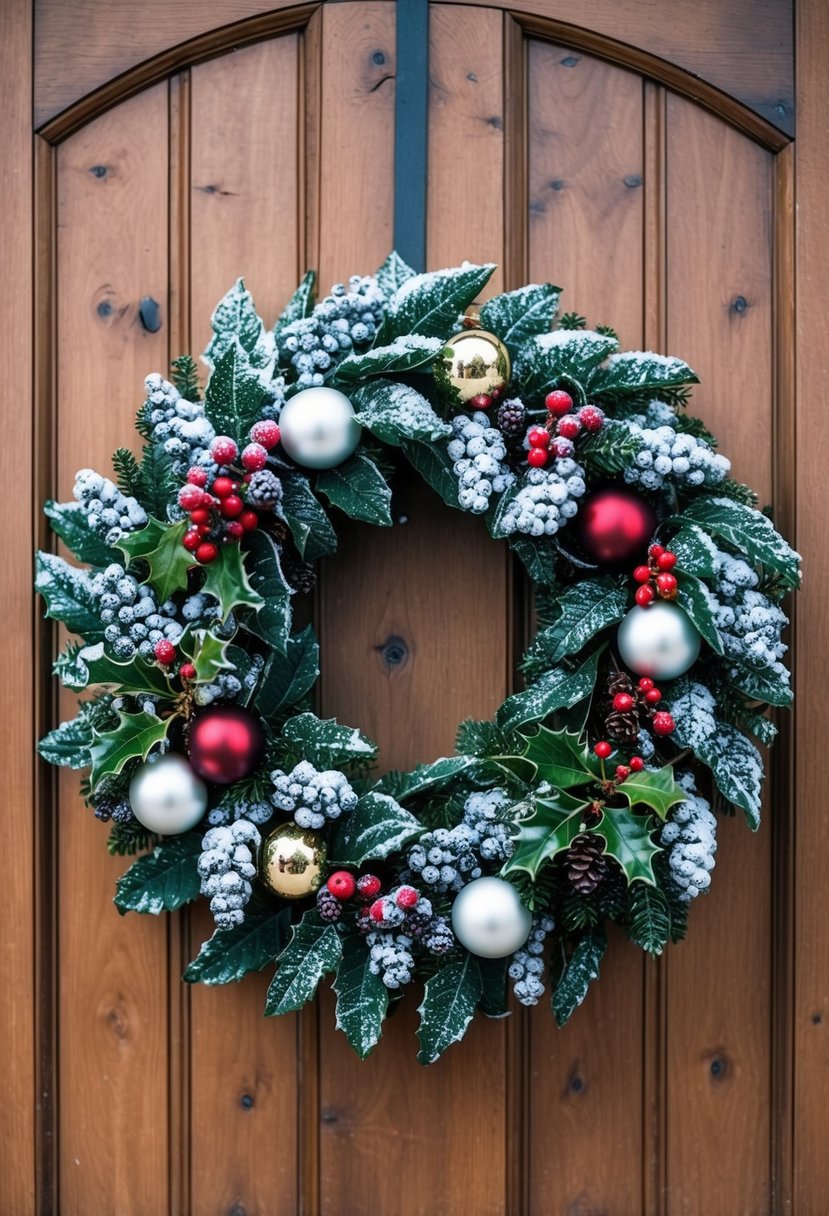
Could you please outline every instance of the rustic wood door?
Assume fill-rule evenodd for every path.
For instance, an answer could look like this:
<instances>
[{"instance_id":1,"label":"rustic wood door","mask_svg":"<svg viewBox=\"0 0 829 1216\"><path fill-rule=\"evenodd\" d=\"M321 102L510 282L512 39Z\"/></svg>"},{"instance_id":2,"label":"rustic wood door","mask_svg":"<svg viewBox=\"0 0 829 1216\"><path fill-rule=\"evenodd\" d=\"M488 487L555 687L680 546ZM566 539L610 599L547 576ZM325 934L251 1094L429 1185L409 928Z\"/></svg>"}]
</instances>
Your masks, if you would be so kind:
<instances>
[{"instance_id":1,"label":"rustic wood door","mask_svg":"<svg viewBox=\"0 0 829 1216\"><path fill-rule=\"evenodd\" d=\"M827 99L818 68L829 34L821 0L798 6L798 88L805 101L797 145L792 145L792 5L738 3L597 3L582 29L567 4L528 2L522 15L497 4L429 4L427 265L437 268L466 258L499 262L491 290L549 278L565 287L565 307L618 327L623 346L672 350L700 372L697 408L789 533L797 519L812 589L800 605L800 768L786 728L774 762L764 829L752 838L740 822L723 823L713 893L693 909L690 939L657 965L615 940L600 983L565 1032L544 1009L474 1026L465 1044L429 1070L414 1062L414 1000L392 1022L378 1052L361 1065L335 1030L328 995L301 1016L266 1022L260 1016L267 976L224 989L185 989L178 975L210 928L202 914L119 919L110 900L118 871L70 772L55 783L31 761L33 735L61 713L47 676L52 637L33 621L29 598L30 502L68 493L76 467L105 464L129 433L144 374L206 344L211 307L238 274L244 274L263 316L276 316L305 267L318 267L322 285L377 266L393 244L396 15L392 0L313 4L78 4L44 0L35 9L35 148L29 105L30 6L13 0L0 12L11 234L3 253L5 330L23 386L4 381L4 420L17 452L2 454L7 487L22 487L21 527L8 539L13 654L4 762L12 797L0 817L34 864L14 867L10 883L20 931L0 952L3 1014L0 1211L195 1216L587 1213L825 1213L829 1204L829 1164L820 1149L819 1099L826 1060L827 955L815 909L829 837L821 822L817 701L828 658L805 648L822 623L818 567L821 421L813 392L829 358L818 325L819 264L829 238L817 201ZM337 561L324 570L315 613L323 650L321 705L380 740L384 767L405 766L452 749L455 725L466 715L488 716L511 688L529 606L507 554L467 518L440 513L426 492L410 487L390 532L348 528ZM794 344L795 289L803 322ZM794 187L804 218L793 225ZM31 352L34 408L27 404Z\"/></svg>"}]
</instances>

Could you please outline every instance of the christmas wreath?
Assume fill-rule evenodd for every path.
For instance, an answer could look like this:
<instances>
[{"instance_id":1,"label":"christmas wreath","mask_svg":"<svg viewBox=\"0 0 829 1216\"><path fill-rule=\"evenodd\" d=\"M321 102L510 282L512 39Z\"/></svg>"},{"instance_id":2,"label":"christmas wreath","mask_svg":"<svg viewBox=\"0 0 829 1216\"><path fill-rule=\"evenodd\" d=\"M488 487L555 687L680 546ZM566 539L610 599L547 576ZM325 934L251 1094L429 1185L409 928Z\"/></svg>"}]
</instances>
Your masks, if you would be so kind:
<instances>
[{"instance_id":1,"label":"christmas wreath","mask_svg":"<svg viewBox=\"0 0 829 1216\"><path fill-rule=\"evenodd\" d=\"M110 827L109 852L141 855L117 882L117 909L157 914L205 896L217 927L183 974L186 981L221 985L276 963L264 1012L272 1016L301 1008L333 972L338 1025L362 1057L378 1042L384 1018L410 982L422 981L419 1060L429 1064L463 1035L474 1014L504 1015L511 987L521 1004L537 1004L549 966L554 1017L564 1024L598 975L609 919L653 956L683 936L692 899L708 889L716 848L716 809L759 823L764 746L776 735L765 707L790 704L780 600L800 582L799 562L699 420L684 411L694 372L681 360L644 352L621 353L615 332L558 310L559 289L545 283L498 295L467 316L492 274L491 264L416 274L394 253L374 276L353 278L314 304L314 275L308 274L272 330L265 328L241 279L215 308L203 397L192 357L174 361L171 381L152 373L136 420L144 454L121 447L113 457L115 480L85 468L77 474L72 503L45 505L54 531L81 566L46 551L37 556L36 586L52 616L78 636L57 658L54 671L68 688L84 693L77 715L41 740L40 754L52 763L85 770L85 800ZM358 730L312 712L319 652L312 628L292 629L292 599L313 587L315 560L335 552L337 514L389 527L395 476L406 461L450 507L480 515L493 538L506 538L533 583L538 629L522 663L526 686L506 699L492 721L464 721L458 729L457 754L376 778L375 746Z\"/></svg>"}]
</instances>

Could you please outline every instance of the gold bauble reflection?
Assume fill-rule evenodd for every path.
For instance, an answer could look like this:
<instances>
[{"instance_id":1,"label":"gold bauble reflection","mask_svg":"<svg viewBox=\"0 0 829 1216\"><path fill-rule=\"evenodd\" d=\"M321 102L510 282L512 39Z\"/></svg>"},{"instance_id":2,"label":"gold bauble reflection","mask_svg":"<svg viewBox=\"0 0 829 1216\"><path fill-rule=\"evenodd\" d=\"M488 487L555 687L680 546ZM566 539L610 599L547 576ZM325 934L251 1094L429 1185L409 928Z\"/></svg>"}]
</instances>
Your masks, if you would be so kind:
<instances>
[{"instance_id":1,"label":"gold bauble reflection","mask_svg":"<svg viewBox=\"0 0 829 1216\"><path fill-rule=\"evenodd\" d=\"M303 829L291 822L275 829L265 840L261 850L259 868L260 879L272 892L286 900L302 899L315 893L322 885L327 849L326 844L318 834L310 830Z\"/></svg>"},{"instance_id":2,"label":"gold bauble reflection","mask_svg":"<svg viewBox=\"0 0 829 1216\"><path fill-rule=\"evenodd\" d=\"M506 388L511 374L510 358L506 347L496 335L480 329L463 330L450 338L434 365L435 376L441 386L453 397L456 404L463 404L482 394L490 395Z\"/></svg>"}]
</instances>

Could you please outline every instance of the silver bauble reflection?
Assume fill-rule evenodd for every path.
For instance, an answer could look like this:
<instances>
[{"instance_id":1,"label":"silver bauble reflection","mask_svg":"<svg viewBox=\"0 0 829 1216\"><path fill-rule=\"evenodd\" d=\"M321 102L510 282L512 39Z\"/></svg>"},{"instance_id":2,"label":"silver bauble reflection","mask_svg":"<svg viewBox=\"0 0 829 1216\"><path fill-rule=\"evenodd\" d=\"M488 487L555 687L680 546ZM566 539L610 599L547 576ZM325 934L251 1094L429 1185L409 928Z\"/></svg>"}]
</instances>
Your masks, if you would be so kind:
<instances>
[{"instance_id":1,"label":"silver bauble reflection","mask_svg":"<svg viewBox=\"0 0 829 1216\"><path fill-rule=\"evenodd\" d=\"M498 877L482 877L471 882L462 889L455 899L451 913L452 927L458 939L471 953L481 957L492 958L506 957L522 946L529 936L532 922L531 913L522 903L514 885Z\"/></svg>"},{"instance_id":2,"label":"silver bauble reflection","mask_svg":"<svg viewBox=\"0 0 829 1216\"><path fill-rule=\"evenodd\" d=\"M129 802L136 819L151 832L163 835L175 835L188 831L197 825L204 815L207 804L207 790L205 784L194 772L185 758L175 754L168 754L155 761L143 764L138 770L130 783Z\"/></svg>"},{"instance_id":3,"label":"silver bauble reflection","mask_svg":"<svg viewBox=\"0 0 829 1216\"><path fill-rule=\"evenodd\" d=\"M674 679L685 673L698 658L701 642L700 635L684 610L675 604L662 601L643 607L636 606L630 610L619 626L617 640L620 657L626 666L639 675L664 680Z\"/></svg>"},{"instance_id":4,"label":"silver bauble reflection","mask_svg":"<svg viewBox=\"0 0 829 1216\"><path fill-rule=\"evenodd\" d=\"M300 466L315 469L328 469L339 465L353 453L360 440L361 428L356 420L351 402L343 393L331 388L320 386L303 390L285 402L279 417L280 439L285 452Z\"/></svg>"}]
</instances>

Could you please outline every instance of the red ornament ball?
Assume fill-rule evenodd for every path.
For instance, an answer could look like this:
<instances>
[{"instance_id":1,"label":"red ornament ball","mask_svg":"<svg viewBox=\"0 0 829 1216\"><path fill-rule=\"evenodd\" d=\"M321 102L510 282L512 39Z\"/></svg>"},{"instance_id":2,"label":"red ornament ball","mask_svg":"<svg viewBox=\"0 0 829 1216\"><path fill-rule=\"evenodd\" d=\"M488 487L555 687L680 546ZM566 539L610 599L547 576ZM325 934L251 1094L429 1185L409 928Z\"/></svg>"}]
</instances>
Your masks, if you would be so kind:
<instances>
[{"instance_id":1,"label":"red ornament ball","mask_svg":"<svg viewBox=\"0 0 829 1216\"><path fill-rule=\"evenodd\" d=\"M643 551L656 523L653 509L641 498L632 492L620 489L605 489L592 494L585 500L577 518L580 524L580 539L589 556L598 564L615 565L628 561Z\"/></svg>"},{"instance_id":2,"label":"red ornament ball","mask_svg":"<svg viewBox=\"0 0 829 1216\"><path fill-rule=\"evenodd\" d=\"M188 753L191 765L197 774L206 780L216 784L227 785L246 777L255 769L261 757L264 745L264 736L258 720L246 710L232 706L222 706L205 710L194 721L190 731Z\"/></svg>"},{"instance_id":3,"label":"red ornament ball","mask_svg":"<svg viewBox=\"0 0 829 1216\"><path fill-rule=\"evenodd\" d=\"M356 888L356 882L352 874L347 871L341 870L332 874L327 881L326 885L329 892L341 901L345 901L349 899L354 895Z\"/></svg>"}]
</instances>

